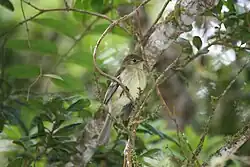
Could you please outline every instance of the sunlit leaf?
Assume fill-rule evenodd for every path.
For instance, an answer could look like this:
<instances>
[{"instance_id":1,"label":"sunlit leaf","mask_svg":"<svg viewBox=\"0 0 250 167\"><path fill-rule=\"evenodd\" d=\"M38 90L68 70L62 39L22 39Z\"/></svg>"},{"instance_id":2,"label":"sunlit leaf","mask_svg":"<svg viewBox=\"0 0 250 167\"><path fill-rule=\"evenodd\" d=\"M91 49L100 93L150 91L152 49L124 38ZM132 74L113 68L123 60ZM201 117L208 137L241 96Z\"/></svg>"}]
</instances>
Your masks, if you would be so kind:
<instances>
[{"instance_id":1,"label":"sunlit leaf","mask_svg":"<svg viewBox=\"0 0 250 167\"><path fill-rule=\"evenodd\" d=\"M15 65L11 66L6 69L6 73L11 76L15 78L22 79L29 78L33 78L38 76L40 72L40 68L38 66L26 64L21 64L23 65Z\"/></svg>"},{"instance_id":2,"label":"sunlit leaf","mask_svg":"<svg viewBox=\"0 0 250 167\"><path fill-rule=\"evenodd\" d=\"M17 140L22 136L20 130L17 126L5 125L3 132L6 134L9 139Z\"/></svg>"},{"instance_id":3,"label":"sunlit leaf","mask_svg":"<svg viewBox=\"0 0 250 167\"><path fill-rule=\"evenodd\" d=\"M32 21L41 25L44 26L54 29L57 32L59 32L66 35L70 37L75 37L78 33L77 26L73 23L69 21L71 20L65 20L61 19L61 20L49 18L38 18L40 19L36 19L32 20Z\"/></svg>"},{"instance_id":4,"label":"sunlit leaf","mask_svg":"<svg viewBox=\"0 0 250 167\"><path fill-rule=\"evenodd\" d=\"M18 50L31 51L40 53L44 54L53 55L57 54L57 48L56 44L51 41L47 40L29 40L31 41L25 40L8 40L6 44L6 47L9 48L16 50Z\"/></svg>"}]
</instances>

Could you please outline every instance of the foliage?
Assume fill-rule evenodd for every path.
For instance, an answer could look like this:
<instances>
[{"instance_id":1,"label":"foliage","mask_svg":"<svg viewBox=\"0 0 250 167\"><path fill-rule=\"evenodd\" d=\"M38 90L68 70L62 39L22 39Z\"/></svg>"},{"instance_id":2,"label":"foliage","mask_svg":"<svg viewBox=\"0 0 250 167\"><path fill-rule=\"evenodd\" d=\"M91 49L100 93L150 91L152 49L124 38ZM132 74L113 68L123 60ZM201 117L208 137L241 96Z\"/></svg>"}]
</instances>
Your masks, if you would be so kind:
<instances>
[{"instance_id":1,"label":"foliage","mask_svg":"<svg viewBox=\"0 0 250 167\"><path fill-rule=\"evenodd\" d=\"M130 3L126 0L75 0L70 4L66 4L62 1L55 1L45 0L40 2L34 1L34 5L22 0L18 1L0 0L0 32L0 41L2 45L0 52L1 57L0 102L0 166L15 167L21 167L35 166L40 167L51 166L61 166L69 163L71 155L79 154L77 137L80 135L89 119L93 118L100 105L107 86L106 79L95 72L92 57L93 49L98 39L106 28L110 25L110 20L118 18L116 8L121 4ZM196 125L186 127L183 132L166 129L166 120L160 120L158 113L155 119L151 114L137 129L136 147L133 153L133 159L138 166L179 166L194 157L198 166L208 160L209 156L219 149L226 141L223 135L234 134L249 118L249 68L243 75L237 74L238 80L232 87L232 93L222 98L229 97L221 108L231 113L219 112L218 121L212 124L211 129L205 138L199 155L195 158L194 153L200 143L202 134L201 126L204 125L209 114L208 108L214 108L213 102L218 102L212 97L219 97L226 87L245 60L242 58L248 58L250 48L248 48L250 37L249 27L250 21L250 13L242 8L232 0L221 0L214 8L205 12L204 16L215 17L220 23L217 28L215 35L205 41L200 35L193 35L189 40L193 47L194 52L204 51L205 45L210 40L215 40L214 45L222 46L222 51L211 56L206 52L202 53L209 56L206 66L200 63L199 67L192 67L203 86L198 86L196 76L190 77L189 81L191 94L202 94L202 97L195 97L199 112L196 117ZM121 59L128 51L133 36L117 25L104 39L99 46L97 62L101 69L111 73L118 68ZM94 156L89 166L122 166L127 136L113 129L111 142L106 146L99 147ZM231 48L236 58L228 65L219 59ZM146 107L146 112L151 112L153 107L160 103L154 96L156 103ZM239 166L244 164L235 159L231 162L226 161L232 166ZM89 11L89 13L68 9L67 5L80 10ZM197 20L195 26L201 29L203 25ZM235 104L234 108L226 104L230 103ZM228 12L223 12L222 8L227 8ZM101 17L95 17L96 12ZM227 117L225 121L220 117Z\"/></svg>"}]
</instances>

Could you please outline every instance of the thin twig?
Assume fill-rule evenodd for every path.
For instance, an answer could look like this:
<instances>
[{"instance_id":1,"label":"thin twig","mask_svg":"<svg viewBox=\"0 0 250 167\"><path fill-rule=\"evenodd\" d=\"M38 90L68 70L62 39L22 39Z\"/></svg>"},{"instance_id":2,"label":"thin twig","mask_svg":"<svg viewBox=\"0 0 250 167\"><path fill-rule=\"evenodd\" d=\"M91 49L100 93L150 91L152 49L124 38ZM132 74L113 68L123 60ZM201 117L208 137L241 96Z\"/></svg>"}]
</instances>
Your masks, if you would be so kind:
<instances>
[{"instance_id":1,"label":"thin twig","mask_svg":"<svg viewBox=\"0 0 250 167\"><path fill-rule=\"evenodd\" d=\"M29 31L28 22L25 22L25 24L27 35L28 43L28 47L31 48L30 39ZM23 16L24 20L26 20L26 16L24 10L23 4L23 0L20 0L20 5L21 3L20 7L21 5L21 9Z\"/></svg>"},{"instance_id":2,"label":"thin twig","mask_svg":"<svg viewBox=\"0 0 250 167\"><path fill-rule=\"evenodd\" d=\"M29 2L24 1L25 3L29 5L35 9L39 11L39 12L28 18L18 23L8 30L0 34L0 37L2 37L9 33L10 33L15 29L20 26L27 23L27 22L32 20L41 15L48 12L52 12L69 11L77 12L79 13L86 14L100 18L108 21L112 23L114 21L108 17L107 16L102 14L89 11L85 10L83 10L75 8L61 8L45 9L41 9L33 5ZM121 26L118 27L122 28L123 30L125 29ZM127 32L126 29L125 31Z\"/></svg>"},{"instance_id":3,"label":"thin twig","mask_svg":"<svg viewBox=\"0 0 250 167\"><path fill-rule=\"evenodd\" d=\"M36 10L39 11L43 10L37 7L31 3L26 1L27 0L24 0L22 1Z\"/></svg>"},{"instance_id":4,"label":"thin twig","mask_svg":"<svg viewBox=\"0 0 250 167\"><path fill-rule=\"evenodd\" d=\"M234 78L234 79L230 81L230 82L227 86L225 90L218 96L216 100L218 101L220 99L224 96L225 96L225 95L235 82L238 77L240 74L246 67L249 63L250 61L250 59L248 59L243 65L237 73Z\"/></svg>"},{"instance_id":5,"label":"thin twig","mask_svg":"<svg viewBox=\"0 0 250 167\"><path fill-rule=\"evenodd\" d=\"M1 34L0 33L0 38L12 32L13 30L22 25L29 21L30 21L43 14L45 12L39 12L34 15L26 19L25 19L22 21L18 23L14 26L12 28L8 28L10 29L6 31Z\"/></svg>"},{"instance_id":6,"label":"thin twig","mask_svg":"<svg viewBox=\"0 0 250 167\"><path fill-rule=\"evenodd\" d=\"M40 65L40 73L39 74L33 83L31 83L31 84L28 88L27 92L27 96L26 100L29 101L30 93L31 88L37 83L42 76L43 75L42 72L42 68Z\"/></svg>"},{"instance_id":7,"label":"thin twig","mask_svg":"<svg viewBox=\"0 0 250 167\"><path fill-rule=\"evenodd\" d=\"M34 5L33 6L30 2L24 1L26 4L37 10L41 12L50 12L63 11L67 11L67 10L81 13L90 15L98 17L106 20L110 22L112 22L112 19L111 19L107 16L100 13L98 13L90 11L80 9L76 8L59 8L45 9L39 8Z\"/></svg>"},{"instance_id":8,"label":"thin twig","mask_svg":"<svg viewBox=\"0 0 250 167\"><path fill-rule=\"evenodd\" d=\"M212 116L209 116L207 123L206 122L205 127L202 135L196 148L195 151L194 151L190 162L191 162L192 165L195 160L196 160L198 164L198 162L197 157L200 153L202 150L205 139L209 131L209 126L211 122L212 118Z\"/></svg>"}]
</instances>

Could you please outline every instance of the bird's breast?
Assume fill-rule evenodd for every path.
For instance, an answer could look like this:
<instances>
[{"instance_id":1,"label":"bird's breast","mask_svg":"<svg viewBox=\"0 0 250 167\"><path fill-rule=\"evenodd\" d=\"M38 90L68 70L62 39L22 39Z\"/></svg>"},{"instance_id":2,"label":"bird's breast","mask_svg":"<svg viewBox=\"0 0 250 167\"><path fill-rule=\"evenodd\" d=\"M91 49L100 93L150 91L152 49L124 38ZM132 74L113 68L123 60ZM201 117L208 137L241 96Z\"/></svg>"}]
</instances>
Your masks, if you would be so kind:
<instances>
[{"instance_id":1,"label":"bird's breast","mask_svg":"<svg viewBox=\"0 0 250 167\"><path fill-rule=\"evenodd\" d=\"M146 75L144 71L140 70L133 69L129 71L128 69L126 72L126 70L122 73L120 78L122 83L128 88L129 92L133 98L134 99L138 98L140 90L144 90L146 86ZM125 95L126 97L126 94Z\"/></svg>"}]
</instances>

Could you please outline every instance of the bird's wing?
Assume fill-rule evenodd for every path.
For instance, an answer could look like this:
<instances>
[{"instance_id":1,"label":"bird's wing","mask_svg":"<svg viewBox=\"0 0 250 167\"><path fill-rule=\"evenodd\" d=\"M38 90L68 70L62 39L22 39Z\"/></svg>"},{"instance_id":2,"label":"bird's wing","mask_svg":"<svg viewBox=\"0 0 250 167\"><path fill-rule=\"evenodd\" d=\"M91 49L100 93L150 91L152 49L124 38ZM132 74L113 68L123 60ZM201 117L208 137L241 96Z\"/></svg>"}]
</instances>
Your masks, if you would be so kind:
<instances>
[{"instance_id":1,"label":"bird's wing","mask_svg":"<svg viewBox=\"0 0 250 167\"><path fill-rule=\"evenodd\" d=\"M112 97L113 95L116 91L119 86L120 85L116 82L111 82L111 83L108 88L105 95L103 102L104 104L108 104L108 103Z\"/></svg>"},{"instance_id":2,"label":"bird's wing","mask_svg":"<svg viewBox=\"0 0 250 167\"><path fill-rule=\"evenodd\" d=\"M116 82L112 81L109 86L104 97L103 103L106 104L109 102L113 95L116 91L117 89L120 85ZM120 75L121 73L124 69L124 67L121 67L116 73L115 77L119 80L120 80Z\"/></svg>"}]
</instances>

